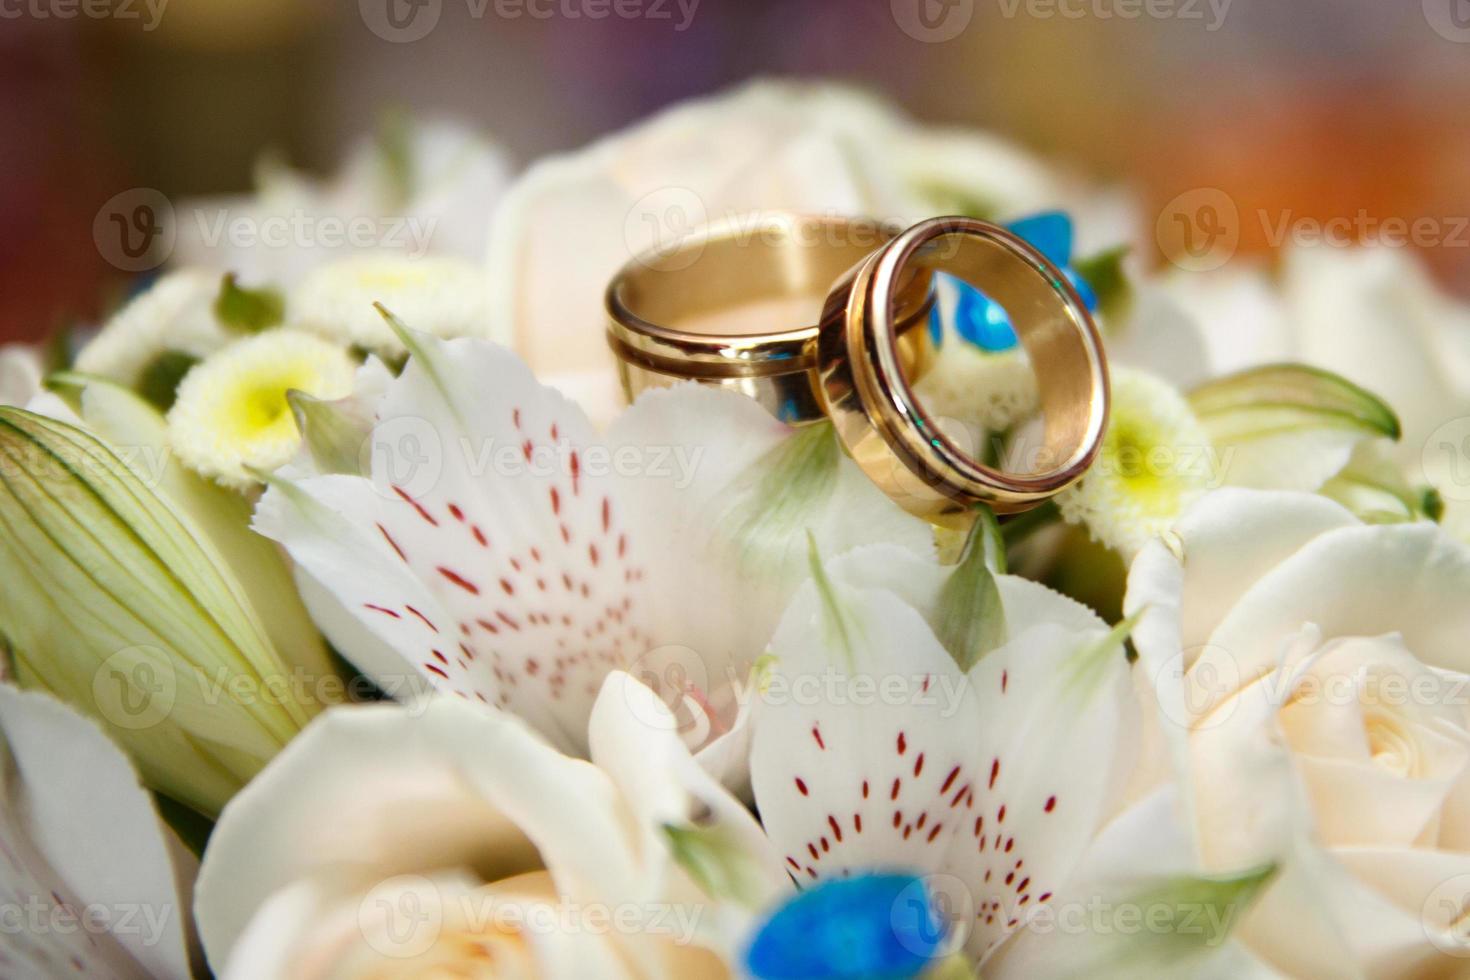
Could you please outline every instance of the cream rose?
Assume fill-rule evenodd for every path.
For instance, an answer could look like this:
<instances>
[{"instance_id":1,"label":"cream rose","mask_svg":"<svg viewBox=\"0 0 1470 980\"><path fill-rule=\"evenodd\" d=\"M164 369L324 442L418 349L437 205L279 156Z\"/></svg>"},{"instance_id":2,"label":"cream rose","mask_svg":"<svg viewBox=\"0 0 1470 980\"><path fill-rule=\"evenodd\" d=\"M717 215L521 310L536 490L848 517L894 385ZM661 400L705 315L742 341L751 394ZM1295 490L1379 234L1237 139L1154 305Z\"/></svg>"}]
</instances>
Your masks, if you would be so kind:
<instances>
[{"instance_id":1,"label":"cream rose","mask_svg":"<svg viewBox=\"0 0 1470 980\"><path fill-rule=\"evenodd\" d=\"M1235 934L1253 955L1289 976L1459 976L1470 968L1470 944L1461 912L1470 893L1470 652L1470 551L1430 523L1365 526L1336 504L1315 495L1229 490L1209 495L1161 539L1142 549L1130 572L1126 610L1141 617L1133 637L1159 708L1160 733L1187 801L1200 864L1211 873L1275 863L1276 878Z\"/></svg>"},{"instance_id":2,"label":"cream rose","mask_svg":"<svg viewBox=\"0 0 1470 980\"><path fill-rule=\"evenodd\" d=\"M563 756L510 714L467 700L441 696L414 705L341 708L323 714L229 805L209 842L198 882L196 917L209 961L224 980L360 980L433 976L596 977L611 980L721 977L753 910L772 897L783 879L774 856L750 813L699 768L676 734L674 718L651 691L621 672L606 680L589 725L593 762Z\"/></svg>"}]
</instances>

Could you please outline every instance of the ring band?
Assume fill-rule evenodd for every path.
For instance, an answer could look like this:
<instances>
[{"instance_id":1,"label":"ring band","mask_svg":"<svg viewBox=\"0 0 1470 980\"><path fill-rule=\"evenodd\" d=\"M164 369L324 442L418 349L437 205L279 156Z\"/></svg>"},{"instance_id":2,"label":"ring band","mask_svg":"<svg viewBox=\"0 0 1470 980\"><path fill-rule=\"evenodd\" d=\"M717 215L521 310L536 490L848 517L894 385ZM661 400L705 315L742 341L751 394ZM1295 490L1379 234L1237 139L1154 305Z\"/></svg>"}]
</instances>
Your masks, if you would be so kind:
<instances>
[{"instance_id":1,"label":"ring band","mask_svg":"<svg viewBox=\"0 0 1470 980\"><path fill-rule=\"evenodd\" d=\"M797 425L826 417L813 383L819 315L831 284L898 235L900 228L863 219L763 213L708 226L666 248L643 253L623 267L607 288L608 342L618 356L621 384L630 403L644 390L693 379L739 391L757 400L781 420ZM903 357L910 366L927 351L928 331L909 329L926 321L933 305L932 275L918 268L900 277L895 290L894 333L903 339Z\"/></svg>"},{"instance_id":2,"label":"ring band","mask_svg":"<svg viewBox=\"0 0 1470 980\"><path fill-rule=\"evenodd\" d=\"M867 475L905 508L940 524L964 522L977 502L1000 513L1021 512L1051 497L1079 479L1098 453L1108 420L1110 394L1105 355L1098 333L1084 303L1063 273L1023 239L996 225L970 218L944 217L921 222L888 243L840 280L828 296L817 343L820 398L844 445ZM1044 444L1030 473L1008 473L987 466L963 452L939 427L914 396L911 384L918 379L901 360L894 316L895 285L911 277L915 268L949 272L977 287L1009 313L1037 378L1044 424Z\"/></svg>"}]
</instances>

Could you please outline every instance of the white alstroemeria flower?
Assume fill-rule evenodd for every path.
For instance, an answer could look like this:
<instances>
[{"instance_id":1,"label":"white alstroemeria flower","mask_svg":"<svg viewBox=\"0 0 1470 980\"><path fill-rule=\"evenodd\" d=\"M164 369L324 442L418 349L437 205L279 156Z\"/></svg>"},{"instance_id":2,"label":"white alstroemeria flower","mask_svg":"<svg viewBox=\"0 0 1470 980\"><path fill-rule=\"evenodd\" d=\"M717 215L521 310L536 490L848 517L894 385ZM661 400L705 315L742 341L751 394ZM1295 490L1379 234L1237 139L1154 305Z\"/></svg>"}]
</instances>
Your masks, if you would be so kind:
<instances>
[{"instance_id":1,"label":"white alstroemeria flower","mask_svg":"<svg viewBox=\"0 0 1470 980\"><path fill-rule=\"evenodd\" d=\"M213 308L223 280L219 272L200 268L182 268L163 276L134 298L102 326L98 334L78 354L75 367L80 372L101 376L131 387L140 384L148 370L162 355L174 353L200 359L228 345L239 336L221 323Z\"/></svg>"},{"instance_id":2,"label":"white alstroemeria flower","mask_svg":"<svg viewBox=\"0 0 1470 980\"><path fill-rule=\"evenodd\" d=\"M296 562L312 615L340 651L392 694L423 687L508 708L568 752L585 752L586 715L607 672L626 667L682 705L689 738L712 766L738 780L744 757L744 717L737 698L793 589L807 573L805 534L810 530L830 553L884 540L932 554L931 528L893 505L841 452L829 427L792 430L744 396L692 385L648 393L600 438L577 406L536 380L515 353L482 341L436 339L403 332L414 356L365 414L377 420L367 444L358 436L337 472L301 477L283 472L257 507L256 528L284 545ZM371 445L371 476L358 475L357 445Z\"/></svg>"},{"instance_id":3,"label":"white alstroemeria flower","mask_svg":"<svg viewBox=\"0 0 1470 980\"><path fill-rule=\"evenodd\" d=\"M188 980L191 975L190 887L197 862L161 820L129 759L95 725L44 693L22 691L0 682L0 908L5 916L0 932L0 970L15 980L48 980L60 977L107 977L122 980Z\"/></svg>"},{"instance_id":4,"label":"white alstroemeria flower","mask_svg":"<svg viewBox=\"0 0 1470 980\"><path fill-rule=\"evenodd\" d=\"M1148 963L1178 977L1213 960L1216 951L1186 932L1122 937L1074 912L1099 902L1232 907L1249 900L1256 878L1202 882L1182 857L1188 842L1169 788L1135 791L1133 772L1140 759L1141 716L1121 638L1085 607L1026 579L986 572L971 551L956 568L943 568L885 546L873 546L835 560L799 592L772 641L772 661L756 707L751 763L753 787L763 823L797 887L828 877L874 869L923 874L951 928L951 936L989 977L1081 976Z\"/></svg>"},{"instance_id":5,"label":"white alstroemeria flower","mask_svg":"<svg viewBox=\"0 0 1470 980\"><path fill-rule=\"evenodd\" d=\"M970 205L1010 218L1028 209L1067 204L1065 192L1042 164L988 136L924 129L870 96L840 86L762 81L719 95L682 104L576 152L538 161L511 187L494 216L488 260L493 320L506 332L497 339L514 344L541 377L600 403L611 399L597 390L614 390L614 360L602 337L605 324L602 295L611 276L629 259L651 247L666 246L709 221L754 221L753 212L788 211L813 215L865 217L907 223ZM577 227L577 248L568 251L559 228ZM812 296L811 320L817 320L824 296Z\"/></svg>"},{"instance_id":6,"label":"white alstroemeria flower","mask_svg":"<svg viewBox=\"0 0 1470 980\"><path fill-rule=\"evenodd\" d=\"M1469 949L1461 915L1470 886L1470 714L1465 701L1470 661L1463 638L1470 632L1470 552L1430 523L1367 526L1322 496L1225 490L1203 499L1164 539L1142 550L1131 569L1126 608L1142 617L1133 637L1159 707L1159 728L1191 816L1199 860L1206 869L1223 870L1276 862L1280 873L1236 933L1253 954L1288 976L1460 976Z\"/></svg>"},{"instance_id":7,"label":"white alstroemeria flower","mask_svg":"<svg viewBox=\"0 0 1470 980\"><path fill-rule=\"evenodd\" d=\"M0 345L0 405L16 405L23 406L42 390L43 365L39 354L34 347L20 344Z\"/></svg>"},{"instance_id":8,"label":"white alstroemeria flower","mask_svg":"<svg viewBox=\"0 0 1470 980\"><path fill-rule=\"evenodd\" d=\"M337 709L313 724L228 808L212 836L199 879L197 915L209 962L225 980L311 980L484 974L511 977L671 978L728 976L724 963L755 907L777 891L781 874L754 818L696 764L674 731L676 720L648 689L616 671L605 680L590 720L591 763L563 755L507 713L448 697L411 705Z\"/></svg>"},{"instance_id":9,"label":"white alstroemeria flower","mask_svg":"<svg viewBox=\"0 0 1470 980\"><path fill-rule=\"evenodd\" d=\"M414 258L432 254L478 261L483 255L488 227L486 219L509 180L509 167L500 149L476 133L445 121L386 126L382 133L355 146L335 178L323 181L281 166L262 166L255 195L182 201L176 209L178 232L174 255L178 263L237 273L248 282L274 282L292 288L316 266L356 254L390 254Z\"/></svg>"},{"instance_id":10,"label":"white alstroemeria flower","mask_svg":"<svg viewBox=\"0 0 1470 980\"><path fill-rule=\"evenodd\" d=\"M974 955L986 954L1061 885L1103 820L1126 771L1125 744L1131 698L1126 660L1100 620L1083 607L1023 578L996 576L994 597L1004 611L957 610L966 617L1001 619L998 650L974 649L983 638L959 633L974 668L964 672L929 623L955 619L945 589L951 571L881 545L830 562L818 579L800 589L770 645L774 660L758 703L751 757L752 784L765 827L796 885L851 870L886 868L952 876L976 915L966 948Z\"/></svg>"},{"instance_id":11,"label":"white alstroemeria flower","mask_svg":"<svg viewBox=\"0 0 1470 980\"><path fill-rule=\"evenodd\" d=\"M326 264L311 271L289 296L289 319L292 327L311 331L336 342L399 356L405 352L373 304L380 304L424 332L443 338L481 336L487 332L486 290L481 266L457 257L428 256L412 258L383 254L359 256Z\"/></svg>"}]
</instances>

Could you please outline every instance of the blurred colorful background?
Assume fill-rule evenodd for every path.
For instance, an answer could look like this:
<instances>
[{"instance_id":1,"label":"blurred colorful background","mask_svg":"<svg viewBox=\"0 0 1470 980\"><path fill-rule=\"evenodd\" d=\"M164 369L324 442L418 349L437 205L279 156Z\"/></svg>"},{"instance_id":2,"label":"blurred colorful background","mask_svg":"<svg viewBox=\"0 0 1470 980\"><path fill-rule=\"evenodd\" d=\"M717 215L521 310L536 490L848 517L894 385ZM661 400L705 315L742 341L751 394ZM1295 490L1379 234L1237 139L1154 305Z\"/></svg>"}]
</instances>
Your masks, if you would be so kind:
<instances>
[{"instance_id":1,"label":"blurred colorful background","mask_svg":"<svg viewBox=\"0 0 1470 980\"><path fill-rule=\"evenodd\" d=\"M0 340L30 339L97 316L129 288L131 275L108 262L94 242L93 223L106 201L129 188L153 188L169 198L246 191L262 152L324 174L333 170L354 138L375 128L386 109L459 119L481 127L522 163L544 152L575 147L672 102L762 75L826 77L851 82L884 95L921 120L989 127L1086 174L1131 185L1150 215L1163 213L1180 194L1202 187L1223 190L1240 210L1241 256L1269 250L1279 220L1348 218L1358 229L1391 219L1435 222L1422 251L1447 287L1470 295L1470 180L1464 179L1470 151L1470 0L801 0L602 0L0 0L0 220ZM413 39L392 25L410 23L432 27Z\"/></svg>"}]
</instances>

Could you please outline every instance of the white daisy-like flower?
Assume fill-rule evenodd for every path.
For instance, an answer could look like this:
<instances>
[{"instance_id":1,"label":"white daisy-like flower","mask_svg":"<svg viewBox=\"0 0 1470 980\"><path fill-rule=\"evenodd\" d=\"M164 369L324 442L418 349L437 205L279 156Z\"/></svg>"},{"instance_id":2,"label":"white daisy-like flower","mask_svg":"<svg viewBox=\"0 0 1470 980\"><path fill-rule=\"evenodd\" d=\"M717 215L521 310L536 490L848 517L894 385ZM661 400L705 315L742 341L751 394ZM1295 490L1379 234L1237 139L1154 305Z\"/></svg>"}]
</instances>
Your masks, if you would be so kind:
<instances>
[{"instance_id":1,"label":"white daisy-like flower","mask_svg":"<svg viewBox=\"0 0 1470 980\"><path fill-rule=\"evenodd\" d=\"M351 393L356 364L343 348L313 335L281 328L245 339L211 357L186 375L168 417L170 442L184 463L199 473L240 489L254 484L247 467L270 471L289 461L301 442L298 428L286 394L294 389L321 399L336 399Z\"/></svg>"},{"instance_id":2,"label":"white daisy-like flower","mask_svg":"<svg viewBox=\"0 0 1470 980\"><path fill-rule=\"evenodd\" d=\"M1112 416L1099 458L1081 481L1056 497L1063 518L1072 523L1086 525L1093 538L1129 558L1156 535L1168 529L1186 508L1211 487L1214 456L1210 438L1180 391L1153 375L1124 369L1113 369Z\"/></svg>"},{"instance_id":3,"label":"white daisy-like flower","mask_svg":"<svg viewBox=\"0 0 1470 980\"><path fill-rule=\"evenodd\" d=\"M1039 393L1033 371L1021 348L999 353L988 352L956 338L944 346L931 369L915 386L915 391L931 415L953 419L984 432L1002 432L1035 416L1039 409Z\"/></svg>"},{"instance_id":4,"label":"white daisy-like flower","mask_svg":"<svg viewBox=\"0 0 1470 980\"><path fill-rule=\"evenodd\" d=\"M373 305L378 302L421 331L445 338L485 335L488 321L484 276L476 266L459 258L378 255L355 257L321 267L310 274L289 298L290 324L335 341L389 354L403 354L403 348Z\"/></svg>"},{"instance_id":5,"label":"white daisy-like flower","mask_svg":"<svg viewBox=\"0 0 1470 980\"><path fill-rule=\"evenodd\" d=\"M202 358L226 346L237 336L220 323L212 308L222 286L219 272L191 267L166 275L134 299L108 321L96 337L79 352L75 367L78 371L108 378L129 386L137 384L148 367L164 352L175 351Z\"/></svg>"}]
</instances>

